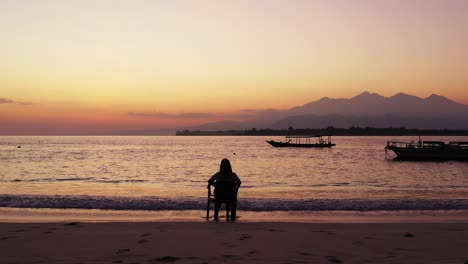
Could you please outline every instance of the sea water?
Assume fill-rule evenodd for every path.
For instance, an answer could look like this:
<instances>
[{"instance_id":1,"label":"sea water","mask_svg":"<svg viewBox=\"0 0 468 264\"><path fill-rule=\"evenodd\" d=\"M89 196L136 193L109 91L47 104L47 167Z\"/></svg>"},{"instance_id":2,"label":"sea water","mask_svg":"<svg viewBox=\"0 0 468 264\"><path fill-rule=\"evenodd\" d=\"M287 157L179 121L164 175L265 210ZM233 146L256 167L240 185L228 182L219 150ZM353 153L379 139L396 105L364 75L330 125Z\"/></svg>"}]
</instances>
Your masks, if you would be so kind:
<instances>
[{"instance_id":1,"label":"sea water","mask_svg":"<svg viewBox=\"0 0 468 264\"><path fill-rule=\"evenodd\" d=\"M207 179L219 170L220 159L228 158L243 183L239 191L238 209L244 211L264 212L287 211L353 211L452 210L468 210L468 162L454 161L435 162L395 161L391 152L387 158L384 149L387 140L405 141L418 139L413 137L332 137L337 146L330 148L273 148L265 140L282 140L282 137L259 136L214 136L189 136L185 137L169 136L0 136L0 208L33 208L37 210L46 208L92 210L96 209L142 211L148 212L161 211L205 210L207 197ZM424 137L423 140L468 141L468 137Z\"/></svg>"}]
</instances>

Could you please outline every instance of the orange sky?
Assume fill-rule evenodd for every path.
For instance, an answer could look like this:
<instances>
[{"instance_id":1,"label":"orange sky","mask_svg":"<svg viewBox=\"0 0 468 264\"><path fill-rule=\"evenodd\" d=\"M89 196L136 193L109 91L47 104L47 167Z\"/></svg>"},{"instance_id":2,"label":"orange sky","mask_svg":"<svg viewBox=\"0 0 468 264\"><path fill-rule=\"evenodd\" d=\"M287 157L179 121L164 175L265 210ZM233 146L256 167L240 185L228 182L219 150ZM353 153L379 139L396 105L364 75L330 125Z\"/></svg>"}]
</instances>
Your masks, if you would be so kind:
<instances>
[{"instance_id":1,"label":"orange sky","mask_svg":"<svg viewBox=\"0 0 468 264\"><path fill-rule=\"evenodd\" d=\"M55 126L57 130L89 132L150 128L180 127L227 119L246 119L244 109L287 108L313 101L325 96L349 98L366 90L389 96L401 92L426 97L433 93L442 95L461 103L468 104L468 2L463 0L440 1L436 0L322 0L194 1L129 1L107 0L97 1L25 0L21 1L0 1L0 99L0 128L3 133L41 133Z\"/></svg>"}]
</instances>

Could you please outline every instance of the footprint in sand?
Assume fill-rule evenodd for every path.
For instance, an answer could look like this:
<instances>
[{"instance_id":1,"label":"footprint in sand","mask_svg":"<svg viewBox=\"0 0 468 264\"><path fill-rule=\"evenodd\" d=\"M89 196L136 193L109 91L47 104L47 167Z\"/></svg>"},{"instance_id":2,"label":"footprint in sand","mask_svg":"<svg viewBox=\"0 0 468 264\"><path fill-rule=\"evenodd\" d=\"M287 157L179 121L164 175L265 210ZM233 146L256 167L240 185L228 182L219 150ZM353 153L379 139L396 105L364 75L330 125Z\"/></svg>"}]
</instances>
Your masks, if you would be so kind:
<instances>
[{"instance_id":1,"label":"footprint in sand","mask_svg":"<svg viewBox=\"0 0 468 264\"><path fill-rule=\"evenodd\" d=\"M330 231L322 230L313 230L310 232L319 233L327 233L329 235L335 235L335 233Z\"/></svg>"},{"instance_id":2,"label":"footprint in sand","mask_svg":"<svg viewBox=\"0 0 468 264\"><path fill-rule=\"evenodd\" d=\"M403 236L403 237L407 238L411 238L415 236L414 235L410 233L405 233Z\"/></svg>"},{"instance_id":3,"label":"footprint in sand","mask_svg":"<svg viewBox=\"0 0 468 264\"><path fill-rule=\"evenodd\" d=\"M175 262L182 259L181 257L171 256L164 256L162 257L151 259L152 262L156 262L169 263Z\"/></svg>"},{"instance_id":4,"label":"footprint in sand","mask_svg":"<svg viewBox=\"0 0 468 264\"><path fill-rule=\"evenodd\" d=\"M18 236L4 236L6 237L1 237L0 239L3 240L11 239L16 238L18 238Z\"/></svg>"},{"instance_id":5,"label":"footprint in sand","mask_svg":"<svg viewBox=\"0 0 468 264\"><path fill-rule=\"evenodd\" d=\"M224 260L223 261L224 264L228 259L230 261L228 262L235 261L239 261L243 258L241 256L235 255L234 255L227 254L223 255Z\"/></svg>"},{"instance_id":6,"label":"footprint in sand","mask_svg":"<svg viewBox=\"0 0 468 264\"><path fill-rule=\"evenodd\" d=\"M397 247L392 249L395 249L393 250L400 251L404 251L408 250L403 248Z\"/></svg>"},{"instance_id":7,"label":"footprint in sand","mask_svg":"<svg viewBox=\"0 0 468 264\"><path fill-rule=\"evenodd\" d=\"M328 262L333 263L343 263L343 261L337 257L335 256L328 256L326 257L328 261Z\"/></svg>"},{"instance_id":8,"label":"footprint in sand","mask_svg":"<svg viewBox=\"0 0 468 264\"><path fill-rule=\"evenodd\" d=\"M453 231L464 231L464 229L454 228L449 228L444 230ZM468 263L465 262L465 264L468 264Z\"/></svg>"},{"instance_id":9,"label":"footprint in sand","mask_svg":"<svg viewBox=\"0 0 468 264\"><path fill-rule=\"evenodd\" d=\"M65 226L74 226L81 227L80 222L70 222L72 223L67 223L63 225Z\"/></svg>"},{"instance_id":10,"label":"footprint in sand","mask_svg":"<svg viewBox=\"0 0 468 264\"><path fill-rule=\"evenodd\" d=\"M313 256L313 254L312 253L304 252L297 252L297 254L304 256Z\"/></svg>"},{"instance_id":11,"label":"footprint in sand","mask_svg":"<svg viewBox=\"0 0 468 264\"><path fill-rule=\"evenodd\" d=\"M242 234L239 240L245 240L250 238L252 237L245 234Z\"/></svg>"},{"instance_id":12,"label":"footprint in sand","mask_svg":"<svg viewBox=\"0 0 468 264\"><path fill-rule=\"evenodd\" d=\"M283 230L273 229L269 229L266 231L273 232L286 232Z\"/></svg>"},{"instance_id":13,"label":"footprint in sand","mask_svg":"<svg viewBox=\"0 0 468 264\"><path fill-rule=\"evenodd\" d=\"M231 248L235 248L236 246L237 245L227 242L221 242L221 245L225 247Z\"/></svg>"},{"instance_id":14,"label":"footprint in sand","mask_svg":"<svg viewBox=\"0 0 468 264\"><path fill-rule=\"evenodd\" d=\"M144 244L148 242L148 240L144 239L137 241L138 244Z\"/></svg>"},{"instance_id":15,"label":"footprint in sand","mask_svg":"<svg viewBox=\"0 0 468 264\"><path fill-rule=\"evenodd\" d=\"M311 232L318 233L331 233L329 231L323 230L311 230Z\"/></svg>"}]
</instances>

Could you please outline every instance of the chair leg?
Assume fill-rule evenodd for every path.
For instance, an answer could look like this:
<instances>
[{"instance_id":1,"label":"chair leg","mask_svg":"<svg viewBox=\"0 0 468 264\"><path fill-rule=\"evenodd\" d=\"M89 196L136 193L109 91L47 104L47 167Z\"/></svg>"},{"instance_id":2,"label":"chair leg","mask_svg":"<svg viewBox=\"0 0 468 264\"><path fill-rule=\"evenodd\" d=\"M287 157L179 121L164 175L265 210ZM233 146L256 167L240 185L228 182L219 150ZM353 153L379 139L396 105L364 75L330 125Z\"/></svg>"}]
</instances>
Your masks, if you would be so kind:
<instances>
[{"instance_id":1,"label":"chair leg","mask_svg":"<svg viewBox=\"0 0 468 264\"><path fill-rule=\"evenodd\" d=\"M221 203L215 202L215 206L214 219L217 220L218 220L219 211L221 206Z\"/></svg>"},{"instance_id":2,"label":"chair leg","mask_svg":"<svg viewBox=\"0 0 468 264\"><path fill-rule=\"evenodd\" d=\"M228 221L229 217L229 216L231 208L231 203L227 202L226 205L226 218Z\"/></svg>"},{"instance_id":3,"label":"chair leg","mask_svg":"<svg viewBox=\"0 0 468 264\"><path fill-rule=\"evenodd\" d=\"M236 215L237 203L235 202L233 202L231 206L231 220L235 220L234 221L236 220Z\"/></svg>"},{"instance_id":4,"label":"chair leg","mask_svg":"<svg viewBox=\"0 0 468 264\"><path fill-rule=\"evenodd\" d=\"M210 198L208 195L207 205L206 214L206 218L209 219L210 209Z\"/></svg>"}]
</instances>

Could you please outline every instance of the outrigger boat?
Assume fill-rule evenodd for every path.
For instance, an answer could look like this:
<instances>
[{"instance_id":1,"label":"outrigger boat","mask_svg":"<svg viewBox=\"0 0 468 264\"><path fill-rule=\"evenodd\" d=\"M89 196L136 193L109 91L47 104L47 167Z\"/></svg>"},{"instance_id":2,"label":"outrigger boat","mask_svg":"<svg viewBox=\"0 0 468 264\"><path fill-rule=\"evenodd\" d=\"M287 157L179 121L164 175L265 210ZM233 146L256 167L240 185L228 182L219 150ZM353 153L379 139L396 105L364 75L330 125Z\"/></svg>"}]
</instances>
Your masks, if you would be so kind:
<instances>
[{"instance_id":1,"label":"outrigger boat","mask_svg":"<svg viewBox=\"0 0 468 264\"><path fill-rule=\"evenodd\" d=\"M331 137L329 134L327 140L323 140L323 136L321 135L316 135L312 136L286 136L286 141L284 142L269 140L265 141L274 147L289 147L312 148L322 148L326 147L330 148L337 145L331 142ZM312 139L314 138L318 138L318 142L313 144Z\"/></svg>"},{"instance_id":2,"label":"outrigger boat","mask_svg":"<svg viewBox=\"0 0 468 264\"><path fill-rule=\"evenodd\" d=\"M388 149L393 151L397 155L397 159L408 160L461 160L468 161L468 142L456 141L451 141L447 143L443 141L421 141L419 138L418 142L410 141L412 142L407 142L387 141L387 145L385 149L386 154Z\"/></svg>"}]
</instances>

